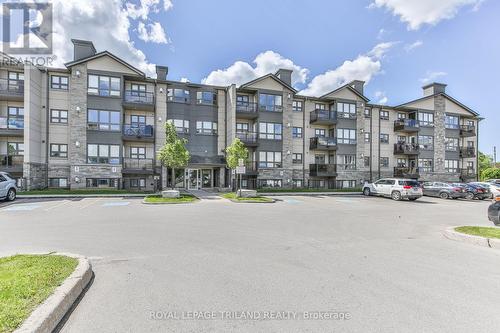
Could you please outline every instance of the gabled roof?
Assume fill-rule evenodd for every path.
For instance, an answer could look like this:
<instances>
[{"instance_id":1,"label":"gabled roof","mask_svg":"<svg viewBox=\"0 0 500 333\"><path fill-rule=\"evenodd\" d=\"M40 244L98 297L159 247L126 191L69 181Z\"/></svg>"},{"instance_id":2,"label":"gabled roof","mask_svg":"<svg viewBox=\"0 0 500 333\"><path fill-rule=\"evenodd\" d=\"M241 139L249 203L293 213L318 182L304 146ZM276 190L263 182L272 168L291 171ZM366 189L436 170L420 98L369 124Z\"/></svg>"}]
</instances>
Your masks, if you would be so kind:
<instances>
[{"instance_id":1,"label":"gabled roof","mask_svg":"<svg viewBox=\"0 0 500 333\"><path fill-rule=\"evenodd\" d=\"M116 56L108 51L103 51L87 57L66 63L65 66L69 68L75 65L90 61L104 56L108 56L131 70L141 76L145 76L145 73Z\"/></svg>"},{"instance_id":2,"label":"gabled roof","mask_svg":"<svg viewBox=\"0 0 500 333\"><path fill-rule=\"evenodd\" d=\"M336 89L325 94L319 97L322 98L326 98L328 94L329 95L333 93L337 92L345 88L347 88L355 94L367 102L370 100L365 96L357 91L356 89L352 88L350 84L353 82L350 82Z\"/></svg>"},{"instance_id":3,"label":"gabled roof","mask_svg":"<svg viewBox=\"0 0 500 333\"><path fill-rule=\"evenodd\" d=\"M449 95L445 93L441 92L441 93L434 94L426 96L407 102L397 106L394 107L397 108L404 107L409 104L420 101L439 95L441 95L447 98L453 102L471 113L476 116L479 116L479 113L468 107Z\"/></svg>"},{"instance_id":4,"label":"gabled roof","mask_svg":"<svg viewBox=\"0 0 500 333\"><path fill-rule=\"evenodd\" d=\"M255 79L246 83L242 84L239 88L246 88L251 85L262 80L269 78L271 78L275 80L282 85L293 91L295 93L299 92L298 91L290 85L285 82L277 77L275 74L273 74L271 73Z\"/></svg>"}]
</instances>

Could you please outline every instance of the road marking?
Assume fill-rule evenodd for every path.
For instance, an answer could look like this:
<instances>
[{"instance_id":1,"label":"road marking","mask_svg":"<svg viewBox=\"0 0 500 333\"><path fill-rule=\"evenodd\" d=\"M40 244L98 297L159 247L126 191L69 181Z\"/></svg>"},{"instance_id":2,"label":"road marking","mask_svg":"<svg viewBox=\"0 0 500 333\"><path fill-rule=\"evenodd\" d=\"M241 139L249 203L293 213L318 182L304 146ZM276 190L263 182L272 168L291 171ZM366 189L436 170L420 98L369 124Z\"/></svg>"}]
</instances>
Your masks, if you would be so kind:
<instances>
[{"instance_id":1,"label":"road marking","mask_svg":"<svg viewBox=\"0 0 500 333\"><path fill-rule=\"evenodd\" d=\"M45 211L49 211L55 208L60 207L69 203L71 202L68 200L63 200L63 201L59 203L49 207L45 209Z\"/></svg>"},{"instance_id":2,"label":"road marking","mask_svg":"<svg viewBox=\"0 0 500 333\"><path fill-rule=\"evenodd\" d=\"M108 207L121 206L126 206L130 204L130 202L124 201L120 201L116 202L107 202L101 205L104 207Z\"/></svg>"},{"instance_id":3,"label":"road marking","mask_svg":"<svg viewBox=\"0 0 500 333\"><path fill-rule=\"evenodd\" d=\"M99 201L100 201L101 198L98 198L94 199L85 199L81 202L85 203L83 202L88 202L88 204L84 205L81 206L80 209L84 209L87 208L93 204Z\"/></svg>"},{"instance_id":4,"label":"road marking","mask_svg":"<svg viewBox=\"0 0 500 333\"><path fill-rule=\"evenodd\" d=\"M31 211L37 208L42 207L40 205L30 204L26 205L13 205L6 207L8 208L3 209L3 211Z\"/></svg>"},{"instance_id":5,"label":"road marking","mask_svg":"<svg viewBox=\"0 0 500 333\"><path fill-rule=\"evenodd\" d=\"M287 203L294 205L294 204L298 204L302 203L302 201L295 199L285 199L284 201Z\"/></svg>"}]
</instances>

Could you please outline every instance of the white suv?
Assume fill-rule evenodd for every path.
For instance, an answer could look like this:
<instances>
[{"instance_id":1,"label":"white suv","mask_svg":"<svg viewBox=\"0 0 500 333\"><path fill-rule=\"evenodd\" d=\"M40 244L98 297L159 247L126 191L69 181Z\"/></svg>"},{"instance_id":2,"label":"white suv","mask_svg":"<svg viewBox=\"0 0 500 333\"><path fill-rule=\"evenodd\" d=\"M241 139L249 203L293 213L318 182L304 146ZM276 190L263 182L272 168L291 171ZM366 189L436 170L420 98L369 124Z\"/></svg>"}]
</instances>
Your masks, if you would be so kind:
<instances>
[{"instance_id":1,"label":"white suv","mask_svg":"<svg viewBox=\"0 0 500 333\"><path fill-rule=\"evenodd\" d=\"M385 178L372 183L366 183L363 187L363 194L367 196L371 195L375 195L391 197L394 200L409 199L407 200L413 201L421 197L422 197L423 193L422 189L418 181L411 179L407 179Z\"/></svg>"},{"instance_id":2,"label":"white suv","mask_svg":"<svg viewBox=\"0 0 500 333\"><path fill-rule=\"evenodd\" d=\"M16 180L12 178L9 174L4 172L0 172L0 200L3 199L8 199L6 200L11 201L15 200L16 196Z\"/></svg>"}]
</instances>

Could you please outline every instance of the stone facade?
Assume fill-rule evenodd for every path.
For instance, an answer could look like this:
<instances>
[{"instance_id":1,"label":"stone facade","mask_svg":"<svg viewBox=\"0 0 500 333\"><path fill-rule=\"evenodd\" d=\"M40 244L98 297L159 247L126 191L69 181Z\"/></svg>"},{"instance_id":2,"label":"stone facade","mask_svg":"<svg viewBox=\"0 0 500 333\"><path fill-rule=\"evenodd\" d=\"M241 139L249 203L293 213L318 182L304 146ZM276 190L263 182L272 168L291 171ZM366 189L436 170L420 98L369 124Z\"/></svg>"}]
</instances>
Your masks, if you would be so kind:
<instances>
[{"instance_id":1,"label":"stone facade","mask_svg":"<svg viewBox=\"0 0 500 333\"><path fill-rule=\"evenodd\" d=\"M32 190L43 189L48 186L47 181L47 164L41 163L36 163L24 163L23 173L25 180L25 185L27 190Z\"/></svg>"}]
</instances>

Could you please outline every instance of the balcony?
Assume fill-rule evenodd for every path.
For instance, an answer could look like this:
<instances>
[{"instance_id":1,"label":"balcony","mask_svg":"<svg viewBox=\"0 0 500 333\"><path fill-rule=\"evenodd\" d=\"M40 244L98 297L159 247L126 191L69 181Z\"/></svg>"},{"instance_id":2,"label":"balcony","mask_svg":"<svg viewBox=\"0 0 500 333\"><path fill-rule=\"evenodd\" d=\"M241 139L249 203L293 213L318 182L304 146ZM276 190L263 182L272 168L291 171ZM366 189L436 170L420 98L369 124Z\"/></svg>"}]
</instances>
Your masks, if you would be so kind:
<instances>
[{"instance_id":1,"label":"balcony","mask_svg":"<svg viewBox=\"0 0 500 333\"><path fill-rule=\"evenodd\" d=\"M336 177L337 175L337 171L336 164L309 164L309 176L312 177Z\"/></svg>"},{"instance_id":2,"label":"balcony","mask_svg":"<svg viewBox=\"0 0 500 333\"><path fill-rule=\"evenodd\" d=\"M394 155L418 155L419 153L419 146L418 144L404 143L398 143L394 144Z\"/></svg>"},{"instance_id":3,"label":"balcony","mask_svg":"<svg viewBox=\"0 0 500 333\"><path fill-rule=\"evenodd\" d=\"M0 117L0 136L23 136L24 132L24 118L22 117Z\"/></svg>"},{"instance_id":4,"label":"balcony","mask_svg":"<svg viewBox=\"0 0 500 333\"><path fill-rule=\"evenodd\" d=\"M258 174L258 163L254 161L250 161L245 164L246 170L245 175L248 176L257 176Z\"/></svg>"},{"instance_id":5,"label":"balcony","mask_svg":"<svg viewBox=\"0 0 500 333\"><path fill-rule=\"evenodd\" d=\"M460 130L459 135L463 137L469 137L476 136L476 130L474 125L460 125Z\"/></svg>"},{"instance_id":6,"label":"balcony","mask_svg":"<svg viewBox=\"0 0 500 333\"><path fill-rule=\"evenodd\" d=\"M127 158L123 158L123 162L122 173L125 174L154 174L154 169L153 167L154 163L153 159L147 159Z\"/></svg>"},{"instance_id":7,"label":"balcony","mask_svg":"<svg viewBox=\"0 0 500 333\"><path fill-rule=\"evenodd\" d=\"M24 81L20 80L0 79L0 99L10 101L23 101L24 97Z\"/></svg>"},{"instance_id":8,"label":"balcony","mask_svg":"<svg viewBox=\"0 0 500 333\"><path fill-rule=\"evenodd\" d=\"M357 117L356 113L346 112L338 112L337 116L339 120L340 119L353 119L353 120L357 119Z\"/></svg>"},{"instance_id":9,"label":"balcony","mask_svg":"<svg viewBox=\"0 0 500 333\"><path fill-rule=\"evenodd\" d=\"M460 157L463 158L472 158L476 156L475 147L460 147Z\"/></svg>"},{"instance_id":10,"label":"balcony","mask_svg":"<svg viewBox=\"0 0 500 333\"><path fill-rule=\"evenodd\" d=\"M260 112L282 112L283 110L283 106L281 105L272 105L260 104L258 107Z\"/></svg>"},{"instance_id":11,"label":"balcony","mask_svg":"<svg viewBox=\"0 0 500 333\"><path fill-rule=\"evenodd\" d=\"M420 175L419 174L419 168L399 167L395 167L394 170L394 177L403 178L418 179Z\"/></svg>"},{"instance_id":12,"label":"balcony","mask_svg":"<svg viewBox=\"0 0 500 333\"><path fill-rule=\"evenodd\" d=\"M323 125L333 125L337 123L337 112L335 111L324 110L320 109L317 109L311 112L310 113L310 124Z\"/></svg>"},{"instance_id":13,"label":"balcony","mask_svg":"<svg viewBox=\"0 0 500 333\"><path fill-rule=\"evenodd\" d=\"M139 110L154 111L154 93L150 92L144 92L128 90L125 90L123 98L123 107L128 109Z\"/></svg>"},{"instance_id":14,"label":"balcony","mask_svg":"<svg viewBox=\"0 0 500 333\"><path fill-rule=\"evenodd\" d=\"M310 144L309 149L312 150L336 150L337 148L337 139L333 137L313 137L311 138L310 139Z\"/></svg>"},{"instance_id":15,"label":"balcony","mask_svg":"<svg viewBox=\"0 0 500 333\"><path fill-rule=\"evenodd\" d=\"M154 131L152 125L135 125L127 124L123 126L122 139L125 141L137 141L150 142L154 142Z\"/></svg>"},{"instance_id":16,"label":"balcony","mask_svg":"<svg viewBox=\"0 0 500 333\"><path fill-rule=\"evenodd\" d=\"M257 107L257 103L246 102L238 101L236 105L236 114L237 118L248 119L254 119L258 117Z\"/></svg>"},{"instance_id":17,"label":"balcony","mask_svg":"<svg viewBox=\"0 0 500 333\"><path fill-rule=\"evenodd\" d=\"M23 173L23 168L24 156L20 155L0 155L0 171L12 173Z\"/></svg>"},{"instance_id":18,"label":"balcony","mask_svg":"<svg viewBox=\"0 0 500 333\"><path fill-rule=\"evenodd\" d=\"M466 182L473 181L477 179L477 175L475 170L470 168L466 168L464 169L460 169L460 177L461 181Z\"/></svg>"},{"instance_id":19,"label":"balcony","mask_svg":"<svg viewBox=\"0 0 500 333\"><path fill-rule=\"evenodd\" d=\"M253 147L257 147L258 145L258 133L254 132L236 132L236 138L240 139L246 146Z\"/></svg>"},{"instance_id":20,"label":"balcony","mask_svg":"<svg viewBox=\"0 0 500 333\"><path fill-rule=\"evenodd\" d=\"M412 119L399 119L394 121L394 131L397 132L397 131L402 132L417 132L420 130L420 126L418 120Z\"/></svg>"}]
</instances>

